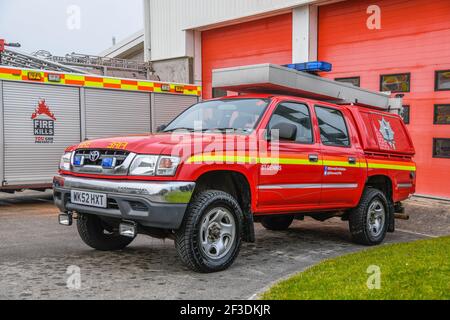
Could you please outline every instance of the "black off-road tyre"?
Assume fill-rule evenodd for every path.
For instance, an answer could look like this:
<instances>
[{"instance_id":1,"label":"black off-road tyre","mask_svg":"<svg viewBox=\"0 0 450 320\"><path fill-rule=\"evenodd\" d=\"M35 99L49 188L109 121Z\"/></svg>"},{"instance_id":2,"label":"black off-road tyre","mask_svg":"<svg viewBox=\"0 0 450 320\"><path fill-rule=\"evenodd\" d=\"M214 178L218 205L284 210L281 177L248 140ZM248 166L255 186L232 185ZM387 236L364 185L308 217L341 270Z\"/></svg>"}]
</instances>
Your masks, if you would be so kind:
<instances>
[{"instance_id":1,"label":"black off-road tyre","mask_svg":"<svg viewBox=\"0 0 450 320\"><path fill-rule=\"evenodd\" d=\"M261 223L265 229L276 231L288 230L294 219L294 217L289 215L280 215L278 216L272 216L264 217L261 219Z\"/></svg>"},{"instance_id":2,"label":"black off-road tyre","mask_svg":"<svg viewBox=\"0 0 450 320\"><path fill-rule=\"evenodd\" d=\"M208 273L220 271L224 270L231 266L240 251L243 229L243 213L238 203L233 196L225 192L216 190L207 190L195 195L188 207L181 228L175 231L175 245L178 255L183 263L192 270L197 272ZM201 227L208 213L215 209L213 208L226 208L234 218L235 232L234 240L230 245L228 253L221 258L213 259L207 256L202 248L201 239Z\"/></svg>"},{"instance_id":3,"label":"black off-road tyre","mask_svg":"<svg viewBox=\"0 0 450 320\"><path fill-rule=\"evenodd\" d=\"M363 193L359 205L350 212L349 219L349 226L353 242L364 245L372 246L382 243L386 235L389 222L389 206L386 197L382 191L372 188L366 188ZM369 210L371 206L375 202L382 204L384 211L384 223L380 224L379 233L380 234L374 235L368 223L369 215L370 215Z\"/></svg>"},{"instance_id":4,"label":"black off-road tyre","mask_svg":"<svg viewBox=\"0 0 450 320\"><path fill-rule=\"evenodd\" d=\"M112 251L124 249L127 246L135 239L133 238L125 237L120 235L116 233L105 233L105 228L100 218L94 215L86 214L78 214L77 224L77 228L80 236L83 241L89 246L97 250L104 251Z\"/></svg>"}]
</instances>

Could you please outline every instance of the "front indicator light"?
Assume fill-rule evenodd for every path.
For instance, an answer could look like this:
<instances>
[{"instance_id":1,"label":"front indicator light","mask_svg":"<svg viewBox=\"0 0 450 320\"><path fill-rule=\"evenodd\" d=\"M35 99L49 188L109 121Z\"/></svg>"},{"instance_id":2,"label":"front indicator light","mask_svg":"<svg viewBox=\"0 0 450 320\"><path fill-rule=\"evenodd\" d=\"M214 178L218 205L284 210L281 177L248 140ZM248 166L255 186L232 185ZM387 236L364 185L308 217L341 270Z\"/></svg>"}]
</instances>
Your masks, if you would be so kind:
<instances>
[{"instance_id":1,"label":"front indicator light","mask_svg":"<svg viewBox=\"0 0 450 320\"><path fill-rule=\"evenodd\" d=\"M175 173L180 162L180 158L176 157L165 156L161 156L158 162L157 171L157 175L160 176L171 176L175 175Z\"/></svg>"}]
</instances>

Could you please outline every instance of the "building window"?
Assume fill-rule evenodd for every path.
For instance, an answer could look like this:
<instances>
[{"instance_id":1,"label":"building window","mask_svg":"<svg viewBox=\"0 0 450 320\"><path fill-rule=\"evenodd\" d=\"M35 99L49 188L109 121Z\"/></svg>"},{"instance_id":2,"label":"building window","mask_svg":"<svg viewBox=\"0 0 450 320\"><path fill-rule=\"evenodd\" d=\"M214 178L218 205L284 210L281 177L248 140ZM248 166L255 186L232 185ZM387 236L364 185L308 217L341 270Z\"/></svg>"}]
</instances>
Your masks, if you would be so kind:
<instances>
[{"instance_id":1,"label":"building window","mask_svg":"<svg viewBox=\"0 0 450 320\"><path fill-rule=\"evenodd\" d=\"M435 105L434 110L434 124L450 124L450 104L445 104L447 105Z\"/></svg>"},{"instance_id":2,"label":"building window","mask_svg":"<svg viewBox=\"0 0 450 320\"><path fill-rule=\"evenodd\" d=\"M403 108L401 115L402 118L405 124L409 124L410 122L410 106L408 105L404 105Z\"/></svg>"},{"instance_id":3,"label":"building window","mask_svg":"<svg viewBox=\"0 0 450 320\"><path fill-rule=\"evenodd\" d=\"M433 157L438 158L450 158L450 138L434 138L433 141Z\"/></svg>"},{"instance_id":4,"label":"building window","mask_svg":"<svg viewBox=\"0 0 450 320\"><path fill-rule=\"evenodd\" d=\"M405 73L403 74L402 74L381 75L380 80L380 91L384 92L388 91L393 92L410 92L410 80L411 76L410 73Z\"/></svg>"},{"instance_id":5,"label":"building window","mask_svg":"<svg viewBox=\"0 0 450 320\"><path fill-rule=\"evenodd\" d=\"M443 91L450 90L450 70L446 70L442 71L436 71L435 80L435 90L438 91Z\"/></svg>"},{"instance_id":6,"label":"building window","mask_svg":"<svg viewBox=\"0 0 450 320\"><path fill-rule=\"evenodd\" d=\"M222 89L217 88L213 88L212 91L212 98L218 98L222 97L227 96L227 91Z\"/></svg>"},{"instance_id":7,"label":"building window","mask_svg":"<svg viewBox=\"0 0 450 320\"><path fill-rule=\"evenodd\" d=\"M360 87L360 77L349 77L345 78L335 78L335 81L347 83L349 83L357 87Z\"/></svg>"}]
</instances>

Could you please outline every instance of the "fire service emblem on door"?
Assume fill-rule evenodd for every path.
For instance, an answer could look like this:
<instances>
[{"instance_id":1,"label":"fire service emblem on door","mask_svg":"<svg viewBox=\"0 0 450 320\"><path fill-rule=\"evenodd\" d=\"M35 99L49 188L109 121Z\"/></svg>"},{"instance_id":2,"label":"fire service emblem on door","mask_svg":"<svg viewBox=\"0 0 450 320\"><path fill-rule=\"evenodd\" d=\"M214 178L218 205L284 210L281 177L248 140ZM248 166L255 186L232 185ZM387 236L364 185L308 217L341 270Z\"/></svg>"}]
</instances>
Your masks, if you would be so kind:
<instances>
[{"instance_id":1,"label":"fire service emblem on door","mask_svg":"<svg viewBox=\"0 0 450 320\"><path fill-rule=\"evenodd\" d=\"M379 130L383 138L388 145L393 149L395 149L395 135L394 131L393 131L389 121L386 121L384 117L380 121L379 120L380 128Z\"/></svg>"},{"instance_id":2,"label":"fire service emblem on door","mask_svg":"<svg viewBox=\"0 0 450 320\"><path fill-rule=\"evenodd\" d=\"M33 120L33 127L35 139L35 143L39 143L44 144L53 143L56 117L50 110L45 101L45 99L40 99L37 107L30 118Z\"/></svg>"}]
</instances>

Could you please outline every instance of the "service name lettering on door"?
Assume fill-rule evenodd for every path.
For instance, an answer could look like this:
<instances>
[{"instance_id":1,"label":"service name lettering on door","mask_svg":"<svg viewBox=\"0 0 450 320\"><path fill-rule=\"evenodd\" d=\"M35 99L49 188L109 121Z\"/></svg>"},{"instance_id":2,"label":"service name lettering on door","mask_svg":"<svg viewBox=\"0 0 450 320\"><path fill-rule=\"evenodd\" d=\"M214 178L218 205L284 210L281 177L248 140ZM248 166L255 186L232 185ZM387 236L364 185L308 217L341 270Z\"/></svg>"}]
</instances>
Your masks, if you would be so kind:
<instances>
[{"instance_id":1,"label":"service name lettering on door","mask_svg":"<svg viewBox=\"0 0 450 320\"><path fill-rule=\"evenodd\" d=\"M35 138L35 143L41 143L45 144L54 142L55 124L56 119L55 115L51 112L44 99L39 99L38 106L30 118L33 120L33 131Z\"/></svg>"}]
</instances>

